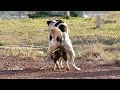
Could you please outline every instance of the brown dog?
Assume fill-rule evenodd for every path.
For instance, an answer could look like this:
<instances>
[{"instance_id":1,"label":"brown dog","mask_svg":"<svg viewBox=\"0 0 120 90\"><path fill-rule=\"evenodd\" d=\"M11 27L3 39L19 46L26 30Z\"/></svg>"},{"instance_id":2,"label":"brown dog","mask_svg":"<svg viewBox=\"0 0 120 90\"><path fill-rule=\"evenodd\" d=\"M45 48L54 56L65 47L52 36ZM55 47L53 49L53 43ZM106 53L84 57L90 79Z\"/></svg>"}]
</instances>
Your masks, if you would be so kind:
<instances>
[{"instance_id":1,"label":"brown dog","mask_svg":"<svg viewBox=\"0 0 120 90\"><path fill-rule=\"evenodd\" d=\"M55 70L57 68L64 68L62 64L62 59L66 62L67 68L67 70L70 70L68 62L67 53L64 48L65 47L59 47L52 53L52 57L51 58L53 59L55 64L54 69ZM56 66L57 66L57 67L56 68Z\"/></svg>"}]
</instances>

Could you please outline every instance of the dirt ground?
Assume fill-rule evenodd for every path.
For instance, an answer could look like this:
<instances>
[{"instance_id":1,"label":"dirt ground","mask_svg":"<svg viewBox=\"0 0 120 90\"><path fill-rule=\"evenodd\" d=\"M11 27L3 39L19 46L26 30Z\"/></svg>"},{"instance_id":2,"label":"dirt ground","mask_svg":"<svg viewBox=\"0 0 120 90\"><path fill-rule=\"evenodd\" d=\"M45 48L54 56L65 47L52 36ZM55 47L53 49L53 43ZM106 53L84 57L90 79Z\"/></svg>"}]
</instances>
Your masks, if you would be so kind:
<instances>
[{"instance_id":1,"label":"dirt ground","mask_svg":"<svg viewBox=\"0 0 120 90\"><path fill-rule=\"evenodd\" d=\"M40 59L35 60L29 57L27 58L23 58L11 56L0 55L0 79L120 79L120 67L114 64L106 62L103 60L97 60L99 61L91 60L75 60L77 66L81 68L81 71L79 71L75 70L70 64L71 70L67 71L64 67L64 69L58 69L55 71L52 70L53 66L51 63L46 60ZM46 70L42 69L46 67L47 67ZM64 63L63 65L65 65Z\"/></svg>"}]
</instances>

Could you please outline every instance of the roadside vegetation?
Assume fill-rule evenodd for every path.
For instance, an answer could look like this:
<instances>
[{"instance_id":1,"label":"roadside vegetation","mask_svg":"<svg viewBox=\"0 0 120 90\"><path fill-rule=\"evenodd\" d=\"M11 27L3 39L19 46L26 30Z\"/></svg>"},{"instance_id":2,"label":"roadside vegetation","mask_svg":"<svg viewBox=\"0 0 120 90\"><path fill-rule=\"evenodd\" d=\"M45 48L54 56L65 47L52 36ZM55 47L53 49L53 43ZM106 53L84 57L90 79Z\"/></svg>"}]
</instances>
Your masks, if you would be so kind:
<instances>
[{"instance_id":1,"label":"roadside vegetation","mask_svg":"<svg viewBox=\"0 0 120 90\"><path fill-rule=\"evenodd\" d=\"M120 12L114 11L113 12L111 11L108 15L102 18L102 22L101 27L96 29L95 26L95 18L88 18L72 17L68 20L67 20L62 17L47 17L37 18L31 19L33 18L25 19L20 19L8 20L6 19L2 20L1 18L0 23L0 54L17 56L25 57L42 58L46 59L47 57L46 51L48 46L48 32L47 27L48 29L46 22L47 20L58 19L64 20L68 25L69 29L69 35L71 40L73 44L74 49L76 54L76 59L89 60L103 60L112 61L118 64L119 64L120 58Z\"/></svg>"}]
</instances>

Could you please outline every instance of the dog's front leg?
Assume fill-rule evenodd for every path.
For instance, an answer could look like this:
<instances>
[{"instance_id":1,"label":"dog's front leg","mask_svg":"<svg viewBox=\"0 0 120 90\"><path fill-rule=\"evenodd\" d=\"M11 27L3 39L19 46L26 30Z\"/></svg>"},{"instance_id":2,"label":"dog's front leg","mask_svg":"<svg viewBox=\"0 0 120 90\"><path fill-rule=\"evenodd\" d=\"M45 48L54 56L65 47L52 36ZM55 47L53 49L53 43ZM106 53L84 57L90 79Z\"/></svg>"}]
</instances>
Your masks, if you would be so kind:
<instances>
[{"instance_id":1,"label":"dog's front leg","mask_svg":"<svg viewBox=\"0 0 120 90\"><path fill-rule=\"evenodd\" d=\"M57 69L55 68L60 69L60 66L59 61L56 61L54 67L53 71L54 70L55 70Z\"/></svg>"}]
</instances>

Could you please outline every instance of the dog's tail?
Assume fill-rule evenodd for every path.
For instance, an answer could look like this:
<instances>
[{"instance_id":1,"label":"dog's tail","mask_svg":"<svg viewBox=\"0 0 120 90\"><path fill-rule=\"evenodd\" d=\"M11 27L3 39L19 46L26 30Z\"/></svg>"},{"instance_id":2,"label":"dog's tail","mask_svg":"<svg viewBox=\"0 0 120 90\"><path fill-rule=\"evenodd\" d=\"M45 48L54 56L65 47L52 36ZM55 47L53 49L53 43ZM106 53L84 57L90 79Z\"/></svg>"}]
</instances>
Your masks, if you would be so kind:
<instances>
[{"instance_id":1,"label":"dog's tail","mask_svg":"<svg viewBox=\"0 0 120 90\"><path fill-rule=\"evenodd\" d=\"M61 43L63 39L63 35L60 29L56 27L52 27L50 30L50 33L53 39L54 39Z\"/></svg>"}]
</instances>

